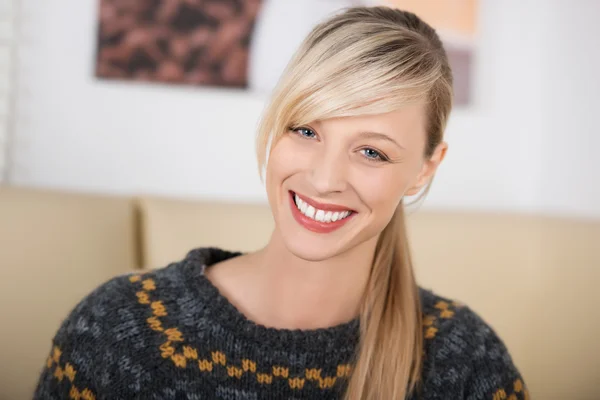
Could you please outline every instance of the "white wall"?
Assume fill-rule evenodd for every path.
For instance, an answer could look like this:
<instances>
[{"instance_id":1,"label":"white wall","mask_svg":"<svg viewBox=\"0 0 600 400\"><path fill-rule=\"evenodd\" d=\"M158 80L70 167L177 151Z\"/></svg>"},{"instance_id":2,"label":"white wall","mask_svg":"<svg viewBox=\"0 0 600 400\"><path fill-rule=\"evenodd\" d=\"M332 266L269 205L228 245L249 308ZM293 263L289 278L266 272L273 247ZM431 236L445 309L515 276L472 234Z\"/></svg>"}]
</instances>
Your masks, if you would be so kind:
<instances>
[{"instance_id":1,"label":"white wall","mask_svg":"<svg viewBox=\"0 0 600 400\"><path fill-rule=\"evenodd\" d=\"M600 216L600 23L600 2L596 0L575 0L568 8L563 1L553 0L554 5L548 18L546 34L546 51L543 65L550 66L544 76L543 94L545 111L542 129L541 152L543 169L540 175L537 203L547 212L573 213Z\"/></svg>"},{"instance_id":2,"label":"white wall","mask_svg":"<svg viewBox=\"0 0 600 400\"><path fill-rule=\"evenodd\" d=\"M110 193L146 193L255 201L265 200L255 164L253 143L255 128L265 100L244 92L98 81L93 75L96 17L95 0L61 0L53 2L23 0L29 17L23 28L29 40L22 50L21 97L13 179L16 184ZM598 107L598 78L592 74L600 69L599 43L600 28L592 19L600 14L600 3L593 0L481 0L481 50L476 70L477 104L473 109L455 110L447 134L450 149L425 206L565 213L600 217L600 193L592 191L592 180L600 181L600 161L593 155L595 111Z\"/></svg>"},{"instance_id":3,"label":"white wall","mask_svg":"<svg viewBox=\"0 0 600 400\"><path fill-rule=\"evenodd\" d=\"M253 130L262 107L262 100L243 93L190 88L127 84L97 80L93 77L96 22L96 1L62 0L53 4L27 0L29 19L24 27L30 38L23 51L22 58L23 71L21 115L15 153L14 182L18 184L114 193L133 193L146 192L177 195L238 196L251 199L260 197L261 189L253 162Z\"/></svg>"},{"instance_id":4,"label":"white wall","mask_svg":"<svg viewBox=\"0 0 600 400\"><path fill-rule=\"evenodd\" d=\"M14 127L14 113L16 89L13 84L17 71L15 67L15 56L17 45L16 41L15 28L18 24L18 13L16 0L2 0L0 3L0 183L7 179L9 172L8 150L10 146L10 141Z\"/></svg>"}]
</instances>

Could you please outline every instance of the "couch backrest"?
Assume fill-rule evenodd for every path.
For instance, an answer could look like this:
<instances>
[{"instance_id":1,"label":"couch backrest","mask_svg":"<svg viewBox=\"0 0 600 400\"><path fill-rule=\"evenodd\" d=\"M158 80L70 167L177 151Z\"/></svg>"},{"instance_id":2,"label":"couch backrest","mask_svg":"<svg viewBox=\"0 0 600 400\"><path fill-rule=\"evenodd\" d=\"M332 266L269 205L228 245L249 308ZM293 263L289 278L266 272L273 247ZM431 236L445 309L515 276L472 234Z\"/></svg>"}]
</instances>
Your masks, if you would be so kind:
<instances>
[{"instance_id":1,"label":"couch backrest","mask_svg":"<svg viewBox=\"0 0 600 400\"><path fill-rule=\"evenodd\" d=\"M137 262L133 203L127 199L123 199L56 193L34 190L0 188L0 296L2 329L0 333L0 399L31 399L34 387L51 347L51 339L62 321L81 298L110 277L127 272L134 268Z\"/></svg>"},{"instance_id":2,"label":"couch backrest","mask_svg":"<svg viewBox=\"0 0 600 400\"><path fill-rule=\"evenodd\" d=\"M600 279L600 222L591 222L519 215L419 211L408 216L407 224L417 277L420 285L467 304L491 324L505 342L528 384L534 399L592 399L600 393L596 383L600 366L600 347L596 343L596 333L600 328L597 308L600 304L600 293L596 289ZM143 199L140 203L144 236L142 249L145 266L156 267L181 258L192 247L215 246L244 251L258 249L268 241L274 224L267 206L231 205L158 199Z\"/></svg>"},{"instance_id":3,"label":"couch backrest","mask_svg":"<svg viewBox=\"0 0 600 400\"><path fill-rule=\"evenodd\" d=\"M518 215L454 213L431 213L419 212L409 219L409 229L417 274L420 284L468 304L492 325L506 343L529 385L534 399L598 399L600 394L597 384L600 368L600 348L597 344L597 333L600 328L600 293L597 289L600 279L600 222Z\"/></svg>"},{"instance_id":4,"label":"couch backrest","mask_svg":"<svg viewBox=\"0 0 600 400\"><path fill-rule=\"evenodd\" d=\"M138 199L141 225L142 259L142 266L153 268L163 266L173 261L182 259L191 248L213 246L239 251L250 251L262 247L268 239L273 229L273 221L269 208L263 205L247 204L236 204L190 201L146 197Z\"/></svg>"}]
</instances>

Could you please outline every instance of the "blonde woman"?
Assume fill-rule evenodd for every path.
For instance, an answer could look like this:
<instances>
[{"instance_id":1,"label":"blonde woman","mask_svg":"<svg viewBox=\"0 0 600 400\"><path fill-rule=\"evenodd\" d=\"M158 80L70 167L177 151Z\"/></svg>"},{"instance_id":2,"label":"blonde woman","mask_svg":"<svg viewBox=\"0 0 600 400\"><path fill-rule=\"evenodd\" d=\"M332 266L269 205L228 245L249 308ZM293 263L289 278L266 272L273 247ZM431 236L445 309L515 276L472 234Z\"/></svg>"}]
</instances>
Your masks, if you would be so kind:
<instances>
[{"instance_id":1,"label":"blonde woman","mask_svg":"<svg viewBox=\"0 0 600 400\"><path fill-rule=\"evenodd\" d=\"M526 387L498 335L469 309L416 286L405 230L403 197L426 193L448 147L442 138L452 103L452 77L444 49L434 30L414 15L391 8L351 8L316 27L304 41L281 78L259 129L257 150L276 227L266 247L253 253L241 254L218 249L193 249L185 259L159 270L115 278L91 293L75 308L59 330L36 392L35 399L470 399L527 399Z\"/></svg>"}]
</instances>

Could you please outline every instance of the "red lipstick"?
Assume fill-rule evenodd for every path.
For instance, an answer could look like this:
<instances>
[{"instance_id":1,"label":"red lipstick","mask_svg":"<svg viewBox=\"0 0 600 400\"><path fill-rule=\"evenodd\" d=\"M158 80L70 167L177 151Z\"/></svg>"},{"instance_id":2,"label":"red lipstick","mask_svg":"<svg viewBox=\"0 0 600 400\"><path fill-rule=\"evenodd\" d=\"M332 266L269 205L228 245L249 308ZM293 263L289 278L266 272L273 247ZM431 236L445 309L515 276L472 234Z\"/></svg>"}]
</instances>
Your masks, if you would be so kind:
<instances>
[{"instance_id":1,"label":"red lipstick","mask_svg":"<svg viewBox=\"0 0 600 400\"><path fill-rule=\"evenodd\" d=\"M340 228L348 222L356 213L352 210L342 206L320 203L302 196L298 195L303 201L317 209L325 211L351 211L350 215L340 220L333 222L323 222L315 220L304 215L298 208L295 202L294 197L295 193L290 191L289 194L289 201L292 213L296 221L305 228L316 233L329 233Z\"/></svg>"}]
</instances>

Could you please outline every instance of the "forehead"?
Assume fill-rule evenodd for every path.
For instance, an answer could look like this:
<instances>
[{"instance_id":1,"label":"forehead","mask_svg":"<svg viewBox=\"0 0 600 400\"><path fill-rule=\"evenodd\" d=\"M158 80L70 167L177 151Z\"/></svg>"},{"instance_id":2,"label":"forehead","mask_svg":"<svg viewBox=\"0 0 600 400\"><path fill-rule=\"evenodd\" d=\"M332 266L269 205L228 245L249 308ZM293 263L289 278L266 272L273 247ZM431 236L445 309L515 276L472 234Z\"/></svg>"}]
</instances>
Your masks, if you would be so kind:
<instances>
[{"instance_id":1,"label":"forehead","mask_svg":"<svg viewBox=\"0 0 600 400\"><path fill-rule=\"evenodd\" d=\"M349 135L367 132L375 132L387 135L404 143L417 145L425 140L426 122L426 106L420 103L404 107L398 110L382 114L365 115L335 118L317 121L316 126L326 133L336 134L335 136L342 134Z\"/></svg>"}]
</instances>

